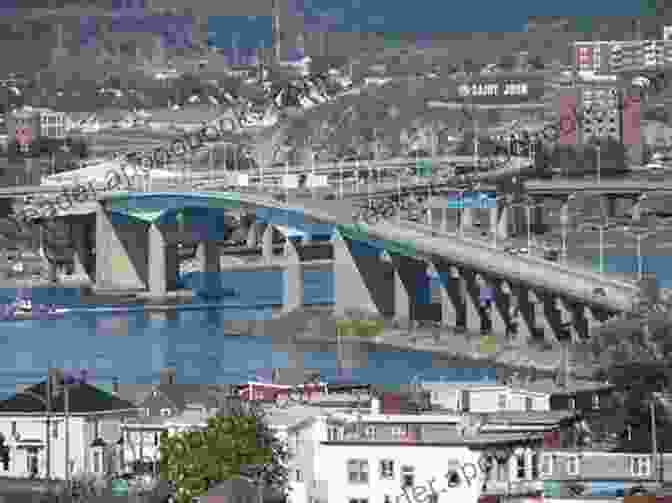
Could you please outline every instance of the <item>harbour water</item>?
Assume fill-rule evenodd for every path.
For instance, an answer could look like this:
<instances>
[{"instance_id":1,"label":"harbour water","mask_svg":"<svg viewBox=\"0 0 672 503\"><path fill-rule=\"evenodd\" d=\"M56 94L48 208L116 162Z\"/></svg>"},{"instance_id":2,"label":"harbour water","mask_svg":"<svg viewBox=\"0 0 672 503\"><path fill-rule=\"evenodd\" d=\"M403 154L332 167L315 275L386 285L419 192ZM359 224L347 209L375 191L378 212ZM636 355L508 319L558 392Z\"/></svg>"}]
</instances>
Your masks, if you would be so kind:
<instances>
[{"instance_id":1,"label":"harbour water","mask_svg":"<svg viewBox=\"0 0 672 503\"><path fill-rule=\"evenodd\" d=\"M279 344L274 335L285 336L286 328L278 328L277 333L260 336L227 336L224 327L236 321L267 320L273 316L274 308L283 303L283 272L230 272L222 274L222 285L235 292L235 296L220 299L217 307L206 308L206 301L196 298L190 306L177 306L167 314L153 313L140 307L82 305L78 290L57 288L36 288L29 292L33 305L55 304L72 310L60 318L0 322L2 349L0 353L0 397L11 393L17 384L35 382L43 377L49 365L88 370L95 382L108 383L116 377L125 383L156 383L160 368L174 366L181 382L202 383L235 383L244 382L273 368L298 365L320 371L324 377L334 379L344 370L337 365L336 347L326 344L296 345ZM362 343L352 352L359 355L360 366L345 371L352 379L371 383L406 384L418 375L445 375L446 369L437 367L433 354L419 351L401 351L381 348L369 343ZM330 305L334 298L333 272L307 271L304 278L306 305ZM663 256L645 258L647 271L657 271L661 288L672 287ZM637 263L632 257L611 257L606 260L607 271L634 271ZM21 292L17 289L5 289L0 303L10 303ZM186 286L199 281L188 274L184 279Z\"/></svg>"}]
</instances>

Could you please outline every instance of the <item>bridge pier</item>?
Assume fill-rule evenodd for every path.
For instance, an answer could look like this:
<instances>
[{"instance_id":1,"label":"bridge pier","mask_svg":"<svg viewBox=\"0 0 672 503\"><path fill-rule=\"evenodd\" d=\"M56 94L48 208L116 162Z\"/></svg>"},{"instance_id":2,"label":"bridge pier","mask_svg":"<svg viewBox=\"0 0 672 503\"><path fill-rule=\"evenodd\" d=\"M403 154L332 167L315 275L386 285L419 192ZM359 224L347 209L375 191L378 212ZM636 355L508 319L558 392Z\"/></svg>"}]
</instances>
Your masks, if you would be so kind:
<instances>
[{"instance_id":1,"label":"bridge pier","mask_svg":"<svg viewBox=\"0 0 672 503\"><path fill-rule=\"evenodd\" d=\"M521 285L503 281L501 287L503 303L503 307L506 313L506 319L507 323L506 332L507 339L518 344L526 344L531 340L534 329L534 322L530 322L529 309L529 298Z\"/></svg>"},{"instance_id":2,"label":"bridge pier","mask_svg":"<svg viewBox=\"0 0 672 503\"><path fill-rule=\"evenodd\" d=\"M84 276L95 279L94 271L95 267L94 256L92 252L95 244L91 242L92 224L87 217L76 218L78 219L73 218L69 224L70 239L73 249L74 274L79 277Z\"/></svg>"},{"instance_id":3,"label":"bridge pier","mask_svg":"<svg viewBox=\"0 0 672 503\"><path fill-rule=\"evenodd\" d=\"M394 270L394 302L395 320L402 326L407 326L411 328L411 322L422 319L421 314L422 309L418 305L431 303L430 279L427 273L428 266L425 262L405 256L394 254L390 256Z\"/></svg>"},{"instance_id":4,"label":"bridge pier","mask_svg":"<svg viewBox=\"0 0 672 503\"><path fill-rule=\"evenodd\" d=\"M283 312L287 313L302 308L304 304L304 280L303 271L297 247L300 245L294 242L290 239L287 239L284 250L285 267L284 276L284 295Z\"/></svg>"},{"instance_id":5,"label":"bridge pier","mask_svg":"<svg viewBox=\"0 0 672 503\"><path fill-rule=\"evenodd\" d=\"M348 310L353 308L381 316L390 317L394 316L394 272L393 265L380 259L380 251L374 247L361 242L349 240L336 231L333 239L334 273L334 313L340 317L344 316Z\"/></svg>"},{"instance_id":6,"label":"bridge pier","mask_svg":"<svg viewBox=\"0 0 672 503\"><path fill-rule=\"evenodd\" d=\"M138 290L145 290L148 270L147 223L131 222L125 217L114 213L109 213L99 203L96 213L96 264L95 268L96 284L99 288Z\"/></svg>"},{"instance_id":7,"label":"bridge pier","mask_svg":"<svg viewBox=\"0 0 672 503\"><path fill-rule=\"evenodd\" d=\"M606 218L613 218L617 216L618 202L618 197L612 196L606 195L608 196L600 196L600 200L601 210Z\"/></svg>"},{"instance_id":8,"label":"bridge pier","mask_svg":"<svg viewBox=\"0 0 672 503\"><path fill-rule=\"evenodd\" d=\"M458 226L459 226L461 230L466 230L473 229L475 222L474 223L476 210L473 208L468 207L460 209Z\"/></svg>"},{"instance_id":9,"label":"bridge pier","mask_svg":"<svg viewBox=\"0 0 672 503\"><path fill-rule=\"evenodd\" d=\"M177 273L179 268L176 245L170 245L167 240L164 231L156 224L151 224L148 231L148 288L150 296L154 296L158 297L165 296L168 291L174 291L176 287Z\"/></svg>"},{"instance_id":10,"label":"bridge pier","mask_svg":"<svg viewBox=\"0 0 672 503\"><path fill-rule=\"evenodd\" d=\"M441 303L441 324L445 327L455 327L461 324L464 316L460 288L460 276L459 269L437 258L433 264L440 281Z\"/></svg>"}]
</instances>

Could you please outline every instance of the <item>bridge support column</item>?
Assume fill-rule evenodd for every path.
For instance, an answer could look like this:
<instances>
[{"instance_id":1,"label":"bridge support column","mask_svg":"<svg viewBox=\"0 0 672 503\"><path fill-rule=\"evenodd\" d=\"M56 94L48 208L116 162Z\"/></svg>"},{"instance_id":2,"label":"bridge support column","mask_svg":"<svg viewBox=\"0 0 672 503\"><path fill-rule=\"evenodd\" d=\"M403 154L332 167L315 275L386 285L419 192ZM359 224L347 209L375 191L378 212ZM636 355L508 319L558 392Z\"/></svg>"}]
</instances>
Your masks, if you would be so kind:
<instances>
[{"instance_id":1,"label":"bridge support column","mask_svg":"<svg viewBox=\"0 0 672 503\"><path fill-rule=\"evenodd\" d=\"M273 242L274 230L272 225L268 224L265 228L261 239L262 253L262 258L265 262L269 262L273 260Z\"/></svg>"},{"instance_id":2,"label":"bridge support column","mask_svg":"<svg viewBox=\"0 0 672 503\"><path fill-rule=\"evenodd\" d=\"M220 250L216 243L211 241L202 241L197 248L197 257L202 265L202 272L208 274L219 274L221 270Z\"/></svg>"},{"instance_id":3,"label":"bridge support column","mask_svg":"<svg viewBox=\"0 0 672 503\"><path fill-rule=\"evenodd\" d=\"M353 308L377 315L394 316L394 272L392 264L382 261L379 249L362 242L354 241L335 232L333 240L334 272L334 314L339 317L345 315L346 311Z\"/></svg>"},{"instance_id":4,"label":"bridge support column","mask_svg":"<svg viewBox=\"0 0 672 503\"><path fill-rule=\"evenodd\" d=\"M506 203L502 203L499 207L494 210L499 212L498 219L498 223L496 231L498 232L498 239L508 239L510 234L509 223L509 212L510 208Z\"/></svg>"},{"instance_id":5,"label":"bridge support column","mask_svg":"<svg viewBox=\"0 0 672 503\"><path fill-rule=\"evenodd\" d=\"M535 339L543 339L545 343L550 344L553 342L553 331L551 323L551 318L547 317L546 304L546 297L540 292L536 292L532 290L528 290L528 298L530 306L531 316L533 323Z\"/></svg>"},{"instance_id":6,"label":"bridge support column","mask_svg":"<svg viewBox=\"0 0 672 503\"><path fill-rule=\"evenodd\" d=\"M473 229L474 225L475 215L475 208L468 207L460 209L459 224L461 230L466 230Z\"/></svg>"},{"instance_id":7,"label":"bridge support column","mask_svg":"<svg viewBox=\"0 0 672 503\"><path fill-rule=\"evenodd\" d=\"M153 224L149 226L148 235L148 289L151 296L164 296L167 292L175 289L178 268L177 251L176 247L167 244L164 233L157 224Z\"/></svg>"},{"instance_id":8,"label":"bridge support column","mask_svg":"<svg viewBox=\"0 0 672 503\"><path fill-rule=\"evenodd\" d=\"M442 261L437 259L433 264L436 270L440 280L441 296L441 322L443 327L456 327L463 324L464 313L463 312L463 300L461 296L461 279L459 269Z\"/></svg>"},{"instance_id":9,"label":"bridge support column","mask_svg":"<svg viewBox=\"0 0 672 503\"><path fill-rule=\"evenodd\" d=\"M601 209L604 214L607 218L612 218L616 217L617 213L618 202L618 198L613 196L600 196Z\"/></svg>"},{"instance_id":10,"label":"bridge support column","mask_svg":"<svg viewBox=\"0 0 672 503\"><path fill-rule=\"evenodd\" d=\"M419 305L427 305L431 303L431 294L430 279L427 273L427 264L414 258L398 255L392 255L391 258L394 269L394 298L395 320L403 326L411 327L412 322L422 319L422 309Z\"/></svg>"},{"instance_id":11,"label":"bridge support column","mask_svg":"<svg viewBox=\"0 0 672 503\"><path fill-rule=\"evenodd\" d=\"M570 304L558 297L555 300L555 308L557 312L558 326L558 333L559 337L555 335L560 339L568 338L570 342L577 342L577 336L575 323L577 322L574 309L577 307Z\"/></svg>"},{"instance_id":12,"label":"bridge support column","mask_svg":"<svg viewBox=\"0 0 672 503\"><path fill-rule=\"evenodd\" d=\"M74 274L79 277L83 276L92 277L94 268L92 249L94 244L90 242L90 234L92 230L88 222L79 220L69 223L70 239L74 248Z\"/></svg>"},{"instance_id":13,"label":"bridge support column","mask_svg":"<svg viewBox=\"0 0 672 503\"><path fill-rule=\"evenodd\" d=\"M501 288L503 299L503 308L506 313L507 329L506 333L507 339L519 345L527 343L532 337L534 329L533 311L530 316L530 304L528 294L520 284L514 285L508 282L502 282Z\"/></svg>"},{"instance_id":14,"label":"bridge support column","mask_svg":"<svg viewBox=\"0 0 672 503\"><path fill-rule=\"evenodd\" d=\"M448 223L449 219L449 209L450 208L447 207L440 209L441 213L441 223L440 230L444 232L448 232L448 227L449 227Z\"/></svg>"},{"instance_id":15,"label":"bridge support column","mask_svg":"<svg viewBox=\"0 0 672 503\"><path fill-rule=\"evenodd\" d=\"M97 288L104 288L141 290L146 288L146 283L148 263L147 231L147 225L143 223L133 222L126 218L106 211L100 203L96 212L96 262L95 271Z\"/></svg>"},{"instance_id":16,"label":"bridge support column","mask_svg":"<svg viewBox=\"0 0 672 503\"><path fill-rule=\"evenodd\" d=\"M485 312L481 305L480 299L481 295L481 289L484 284L479 276L473 270L464 267L460 268L462 288L462 296L464 308L464 317L465 327L469 330L485 331L485 323L489 323L486 319Z\"/></svg>"},{"instance_id":17,"label":"bridge support column","mask_svg":"<svg viewBox=\"0 0 672 503\"><path fill-rule=\"evenodd\" d=\"M297 247L301 246L290 239L287 239L284 250L284 257L286 262L284 274L284 293L283 312L288 313L302 308L304 304L304 284L303 269Z\"/></svg>"},{"instance_id":18,"label":"bridge support column","mask_svg":"<svg viewBox=\"0 0 672 503\"><path fill-rule=\"evenodd\" d=\"M587 306L575 305L573 308L573 316L574 328L576 335L576 340L580 342L588 341L596 332L600 328L601 323L595 316L591 308Z\"/></svg>"},{"instance_id":19,"label":"bridge support column","mask_svg":"<svg viewBox=\"0 0 672 503\"><path fill-rule=\"evenodd\" d=\"M510 291L508 284L497 279L488 279L483 288L489 289L492 294L492 301L489 302L488 312L490 317L491 333L498 335L500 334L510 338L509 308L509 296L506 292Z\"/></svg>"}]
</instances>

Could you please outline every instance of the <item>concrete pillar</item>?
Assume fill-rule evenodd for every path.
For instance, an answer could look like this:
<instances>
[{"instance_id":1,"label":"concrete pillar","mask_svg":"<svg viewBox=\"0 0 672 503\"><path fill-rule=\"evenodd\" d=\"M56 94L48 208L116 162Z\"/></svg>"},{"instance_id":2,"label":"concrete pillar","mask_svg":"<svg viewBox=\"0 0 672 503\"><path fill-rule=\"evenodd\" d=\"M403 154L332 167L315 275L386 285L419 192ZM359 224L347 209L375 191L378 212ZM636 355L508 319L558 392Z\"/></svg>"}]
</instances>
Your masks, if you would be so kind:
<instances>
[{"instance_id":1,"label":"concrete pillar","mask_svg":"<svg viewBox=\"0 0 672 503\"><path fill-rule=\"evenodd\" d=\"M506 202L502 202L499 210L499 214L497 230L499 239L509 239L509 212L510 208Z\"/></svg>"},{"instance_id":2,"label":"concrete pillar","mask_svg":"<svg viewBox=\"0 0 672 503\"><path fill-rule=\"evenodd\" d=\"M477 277L477 274L471 270L463 267L460 268L461 282L461 294L464 305L464 319L466 328L471 331L480 331L482 319L480 301L481 288L482 284Z\"/></svg>"},{"instance_id":3,"label":"concrete pillar","mask_svg":"<svg viewBox=\"0 0 672 503\"><path fill-rule=\"evenodd\" d=\"M531 223L531 229L533 233L538 234L542 234L546 232L544 214L544 207L541 205L531 207L530 211Z\"/></svg>"},{"instance_id":4,"label":"concrete pillar","mask_svg":"<svg viewBox=\"0 0 672 503\"><path fill-rule=\"evenodd\" d=\"M141 290L146 288L148 258L147 235L147 224L132 221L124 216L109 213L99 204L96 213L96 287L102 288Z\"/></svg>"},{"instance_id":5,"label":"concrete pillar","mask_svg":"<svg viewBox=\"0 0 672 503\"><path fill-rule=\"evenodd\" d=\"M460 210L460 220L459 224L462 230L466 230L474 228L475 212L475 208L466 207Z\"/></svg>"},{"instance_id":6,"label":"concrete pillar","mask_svg":"<svg viewBox=\"0 0 672 503\"><path fill-rule=\"evenodd\" d=\"M395 314L394 318L404 326L410 326L410 321L419 320L419 304L431 302L431 294L430 283L427 271L427 264L422 261L409 257L398 255L392 255L391 258L394 269L394 300Z\"/></svg>"},{"instance_id":7,"label":"concrete pillar","mask_svg":"<svg viewBox=\"0 0 672 503\"><path fill-rule=\"evenodd\" d=\"M150 295L159 297L164 296L169 290L174 290L177 273L177 250L175 246L169 246L166 241L164 233L156 223L149 226L148 235L148 288Z\"/></svg>"},{"instance_id":8,"label":"concrete pillar","mask_svg":"<svg viewBox=\"0 0 672 503\"><path fill-rule=\"evenodd\" d=\"M441 210L441 228L440 226L441 231L446 232L448 231L448 223L449 209L450 208L446 207Z\"/></svg>"},{"instance_id":9,"label":"concrete pillar","mask_svg":"<svg viewBox=\"0 0 672 503\"><path fill-rule=\"evenodd\" d=\"M88 277L92 276L93 271L92 256L92 245L89 238L91 229L87 222L83 221L77 221L73 220L69 225L70 229L70 237L73 248L74 274L79 277L85 276Z\"/></svg>"},{"instance_id":10,"label":"concrete pillar","mask_svg":"<svg viewBox=\"0 0 672 503\"><path fill-rule=\"evenodd\" d=\"M380 260L380 250L361 242L354 241L335 232L333 240L334 272L334 313L338 316L343 316L348 309L356 308L377 315L394 316L394 272L392 264Z\"/></svg>"},{"instance_id":11,"label":"concrete pillar","mask_svg":"<svg viewBox=\"0 0 672 503\"><path fill-rule=\"evenodd\" d=\"M288 313L302 308L304 304L304 284L303 269L297 247L299 245L291 240L287 239L284 256L286 262L284 274L284 293L283 312Z\"/></svg>"},{"instance_id":12,"label":"concrete pillar","mask_svg":"<svg viewBox=\"0 0 672 503\"><path fill-rule=\"evenodd\" d=\"M617 207L618 201L617 197L611 196L600 196L601 210L607 218L612 218L616 217L617 213Z\"/></svg>"},{"instance_id":13,"label":"concrete pillar","mask_svg":"<svg viewBox=\"0 0 672 503\"><path fill-rule=\"evenodd\" d=\"M456 327L462 321L464 316L463 309L463 301L461 297L461 286L459 268L438 260L433 264L440 279L441 291L441 302L442 324L445 327Z\"/></svg>"},{"instance_id":14,"label":"concrete pillar","mask_svg":"<svg viewBox=\"0 0 672 503\"><path fill-rule=\"evenodd\" d=\"M272 261L273 257L273 235L274 231L273 226L269 224L264 230L261 241L262 249L262 257L263 261L268 262Z\"/></svg>"},{"instance_id":15,"label":"concrete pillar","mask_svg":"<svg viewBox=\"0 0 672 503\"><path fill-rule=\"evenodd\" d=\"M512 284L508 282L503 282L501 287L502 295L504 299L504 307L506 308L508 325L507 335L510 340L520 344L525 344L531 339L534 333L535 324L534 319L534 310L529 298L527 290L520 284Z\"/></svg>"},{"instance_id":16,"label":"concrete pillar","mask_svg":"<svg viewBox=\"0 0 672 503\"><path fill-rule=\"evenodd\" d=\"M536 292L528 289L526 299L529 303L530 317L532 321L534 328L533 332L535 336L542 338L549 343L553 341L553 330L546 312L545 305L546 307L545 296L540 292Z\"/></svg>"},{"instance_id":17,"label":"concrete pillar","mask_svg":"<svg viewBox=\"0 0 672 503\"><path fill-rule=\"evenodd\" d=\"M491 334L508 334L508 299L504 292L505 287L503 282L492 278L487 278L483 283L482 289L491 289L494 294L494 299L490 304L490 308L488 312L492 328Z\"/></svg>"},{"instance_id":18,"label":"concrete pillar","mask_svg":"<svg viewBox=\"0 0 672 503\"><path fill-rule=\"evenodd\" d=\"M499 207L492 207L488 209L490 234L493 235L498 232L499 220Z\"/></svg>"},{"instance_id":19,"label":"concrete pillar","mask_svg":"<svg viewBox=\"0 0 672 503\"><path fill-rule=\"evenodd\" d=\"M573 304L571 308L572 336L574 341L579 342L586 341L591 338L594 333L602 324L599 319L596 318L592 310L589 306L578 304Z\"/></svg>"}]
</instances>

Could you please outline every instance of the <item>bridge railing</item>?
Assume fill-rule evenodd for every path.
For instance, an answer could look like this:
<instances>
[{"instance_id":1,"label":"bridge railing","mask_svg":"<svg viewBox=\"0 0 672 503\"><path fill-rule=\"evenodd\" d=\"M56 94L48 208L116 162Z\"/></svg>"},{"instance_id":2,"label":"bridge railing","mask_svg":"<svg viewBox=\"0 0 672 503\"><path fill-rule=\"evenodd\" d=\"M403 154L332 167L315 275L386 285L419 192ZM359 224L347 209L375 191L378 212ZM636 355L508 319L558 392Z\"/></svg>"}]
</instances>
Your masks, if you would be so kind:
<instances>
[{"instance_id":1,"label":"bridge railing","mask_svg":"<svg viewBox=\"0 0 672 503\"><path fill-rule=\"evenodd\" d=\"M518 255L516 258L522 261L544 265L556 270L572 274L578 274L583 277L621 288L629 288L635 292L639 289L634 282L627 282L601 275L585 269L580 269L558 263L545 260L541 258L530 255ZM439 236L446 237L450 237L494 252L508 255L503 249L494 249L483 241L462 236L455 232L441 231L425 224L421 224L402 220L398 225L425 233L432 233Z\"/></svg>"}]
</instances>

